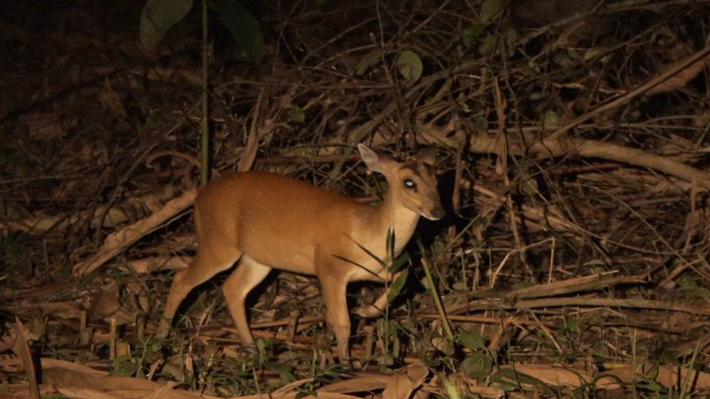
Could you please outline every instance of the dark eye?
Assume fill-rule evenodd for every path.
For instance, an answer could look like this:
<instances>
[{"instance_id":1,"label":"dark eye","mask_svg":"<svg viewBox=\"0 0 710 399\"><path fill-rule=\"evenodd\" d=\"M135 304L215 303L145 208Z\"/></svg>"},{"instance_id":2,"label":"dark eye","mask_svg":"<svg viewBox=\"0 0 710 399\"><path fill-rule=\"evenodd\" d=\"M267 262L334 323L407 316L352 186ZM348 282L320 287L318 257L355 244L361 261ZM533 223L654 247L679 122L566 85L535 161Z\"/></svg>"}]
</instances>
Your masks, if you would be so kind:
<instances>
[{"instance_id":1,"label":"dark eye","mask_svg":"<svg viewBox=\"0 0 710 399\"><path fill-rule=\"evenodd\" d=\"M410 189L415 189L417 185L416 184L415 182L410 179L405 179L403 183L404 183L405 187L409 188Z\"/></svg>"}]
</instances>

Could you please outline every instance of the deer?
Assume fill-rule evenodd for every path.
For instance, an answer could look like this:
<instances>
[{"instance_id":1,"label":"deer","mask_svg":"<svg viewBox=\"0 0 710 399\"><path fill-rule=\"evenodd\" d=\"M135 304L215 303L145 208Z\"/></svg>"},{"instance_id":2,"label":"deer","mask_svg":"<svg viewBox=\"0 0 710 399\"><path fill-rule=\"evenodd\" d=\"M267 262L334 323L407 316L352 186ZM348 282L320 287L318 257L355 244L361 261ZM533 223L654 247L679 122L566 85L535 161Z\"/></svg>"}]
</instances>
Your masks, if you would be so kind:
<instances>
[{"instance_id":1,"label":"deer","mask_svg":"<svg viewBox=\"0 0 710 399\"><path fill-rule=\"evenodd\" d=\"M240 172L225 175L200 188L194 204L194 218L198 245L197 254L189 266L175 273L158 332L159 337L167 337L173 317L184 298L197 286L237 264L222 286L226 303L244 345L253 347L254 339L248 323L245 301L250 291L265 279L272 269L318 276L326 309L326 320L334 332L339 361L348 362L351 325L346 299L346 289L349 281L388 281L392 276L380 260L389 256L398 256L413 235L420 216L430 220L440 220L445 214L437 188L434 151L424 151L411 162L400 162L359 143L359 153L367 168L384 176L389 187L383 201L377 206L368 205L281 174L260 171ZM386 241L391 231L394 239L389 250Z\"/></svg>"}]
</instances>

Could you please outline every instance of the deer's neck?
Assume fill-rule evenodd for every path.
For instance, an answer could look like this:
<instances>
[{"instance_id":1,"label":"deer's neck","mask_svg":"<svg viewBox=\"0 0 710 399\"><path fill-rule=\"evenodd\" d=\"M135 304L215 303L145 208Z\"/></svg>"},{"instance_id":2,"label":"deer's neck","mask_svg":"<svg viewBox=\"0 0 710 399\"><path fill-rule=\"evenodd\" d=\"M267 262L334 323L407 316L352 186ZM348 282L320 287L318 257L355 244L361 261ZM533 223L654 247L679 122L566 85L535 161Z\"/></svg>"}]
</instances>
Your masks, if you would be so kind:
<instances>
[{"instance_id":1,"label":"deer's neck","mask_svg":"<svg viewBox=\"0 0 710 399\"><path fill-rule=\"evenodd\" d=\"M394 249L394 256L399 255L412 236L416 227L420 215L404 207L391 188L387 194L383 202L380 204L375 213L378 230L383 233L383 240L386 240L388 230L393 231L395 240Z\"/></svg>"}]
</instances>

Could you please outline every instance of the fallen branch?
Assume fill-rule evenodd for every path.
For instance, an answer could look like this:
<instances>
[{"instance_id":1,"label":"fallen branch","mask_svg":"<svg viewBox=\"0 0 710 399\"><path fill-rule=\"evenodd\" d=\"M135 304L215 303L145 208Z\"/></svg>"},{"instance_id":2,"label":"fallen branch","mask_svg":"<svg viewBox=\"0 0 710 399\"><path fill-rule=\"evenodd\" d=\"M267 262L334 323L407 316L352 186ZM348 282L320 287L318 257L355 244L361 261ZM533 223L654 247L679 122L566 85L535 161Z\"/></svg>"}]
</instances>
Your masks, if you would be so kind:
<instances>
[{"instance_id":1,"label":"fallen branch","mask_svg":"<svg viewBox=\"0 0 710 399\"><path fill-rule=\"evenodd\" d=\"M604 159L650 169L691 182L696 182L701 188L710 189L710 175L703 171L674 160L667 156L653 154L640 150L614 144L585 139L563 137L558 139L548 138L536 142L526 148L520 142L515 140L512 135L493 137L479 135L470 138L469 143L472 152L481 153L493 153L501 156L505 154L520 156L531 155L539 159L576 155L582 157Z\"/></svg>"},{"instance_id":2,"label":"fallen branch","mask_svg":"<svg viewBox=\"0 0 710 399\"><path fill-rule=\"evenodd\" d=\"M108 236L104 242L98 253L91 258L74 266L73 273L76 276L82 276L93 271L150 232L183 211L193 203L196 196L196 189L192 189L181 196L166 203L164 207L147 218L138 221Z\"/></svg>"}]
</instances>

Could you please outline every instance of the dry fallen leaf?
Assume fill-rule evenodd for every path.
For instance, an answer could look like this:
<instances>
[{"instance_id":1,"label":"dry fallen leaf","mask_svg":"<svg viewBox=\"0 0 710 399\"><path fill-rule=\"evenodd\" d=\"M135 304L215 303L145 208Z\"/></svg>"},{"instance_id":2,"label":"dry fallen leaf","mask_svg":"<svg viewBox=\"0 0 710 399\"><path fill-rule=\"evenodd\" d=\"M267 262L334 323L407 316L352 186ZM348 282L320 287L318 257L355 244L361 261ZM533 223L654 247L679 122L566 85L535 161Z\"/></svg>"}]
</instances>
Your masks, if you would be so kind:
<instances>
[{"instance_id":1,"label":"dry fallen leaf","mask_svg":"<svg viewBox=\"0 0 710 399\"><path fill-rule=\"evenodd\" d=\"M683 384L688 376L689 368L674 367L663 365L659 366L648 363L641 366L627 365L609 370L605 374L617 377L623 381L629 383L637 379L640 374L648 378L657 373L656 377L652 380L668 389L674 388L677 390L683 388L678 384ZM688 380L693 385L685 388L693 391L710 389L710 373L698 371L693 371Z\"/></svg>"},{"instance_id":2,"label":"dry fallen leaf","mask_svg":"<svg viewBox=\"0 0 710 399\"><path fill-rule=\"evenodd\" d=\"M593 376L590 372L581 369L550 364L512 364L501 367L507 369L513 370L517 373L523 374L534 378L545 384L552 386L558 386L579 387L594 380ZM619 383L614 379L610 377L604 377L596 380L596 385L608 389L613 389L620 388Z\"/></svg>"},{"instance_id":3,"label":"dry fallen leaf","mask_svg":"<svg viewBox=\"0 0 710 399\"><path fill-rule=\"evenodd\" d=\"M29 389L29 397L33 399L39 399L40 397L38 381L38 375L35 368L32 355L25 334L26 328L16 316L15 325L15 342L12 350L21 358L24 370L26 373L30 384Z\"/></svg>"}]
</instances>

